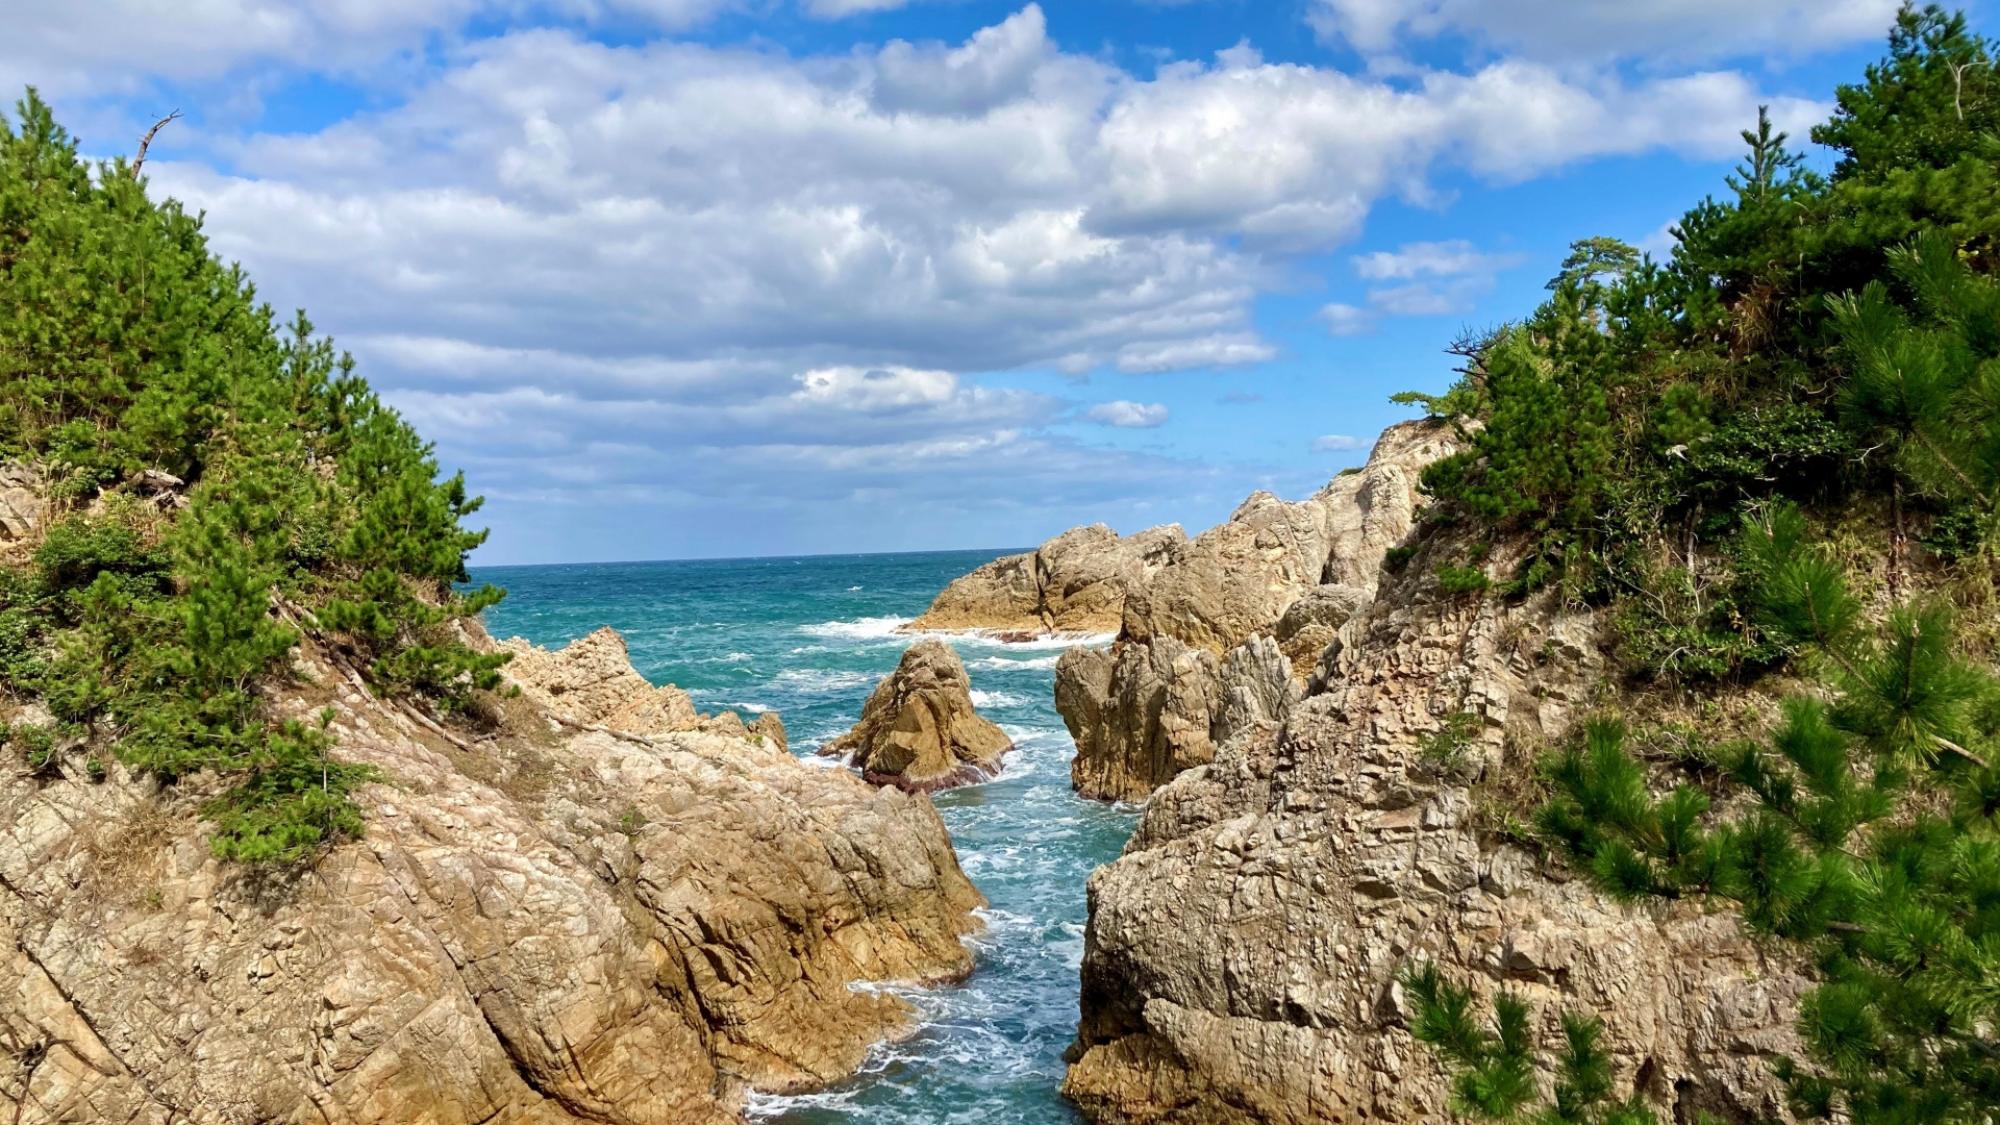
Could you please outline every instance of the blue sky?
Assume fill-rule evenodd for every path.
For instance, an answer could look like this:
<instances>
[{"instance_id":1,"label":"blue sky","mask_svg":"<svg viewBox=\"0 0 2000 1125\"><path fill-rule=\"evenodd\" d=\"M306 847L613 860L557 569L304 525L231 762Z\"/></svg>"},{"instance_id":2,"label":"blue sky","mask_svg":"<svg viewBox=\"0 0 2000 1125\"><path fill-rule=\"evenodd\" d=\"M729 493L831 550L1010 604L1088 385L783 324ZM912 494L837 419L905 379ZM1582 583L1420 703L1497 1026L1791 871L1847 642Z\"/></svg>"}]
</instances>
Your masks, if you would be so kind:
<instances>
[{"instance_id":1,"label":"blue sky","mask_svg":"<svg viewBox=\"0 0 2000 1125\"><path fill-rule=\"evenodd\" d=\"M244 263L280 309L303 305L488 500L485 564L1025 545L1077 523L1210 525L1256 487L1300 496L1364 457L1398 389L1440 389L1451 376L1441 348L1462 326L1495 324L1531 309L1570 239L1608 233L1665 253L1667 223L1721 181L1760 102L1799 138L1880 47L1895 0L1042 0L187 0L78 0L11 14L0 81L39 86L93 154L127 152L152 117L182 109L147 161L153 189L206 209L217 250Z\"/></svg>"}]
</instances>

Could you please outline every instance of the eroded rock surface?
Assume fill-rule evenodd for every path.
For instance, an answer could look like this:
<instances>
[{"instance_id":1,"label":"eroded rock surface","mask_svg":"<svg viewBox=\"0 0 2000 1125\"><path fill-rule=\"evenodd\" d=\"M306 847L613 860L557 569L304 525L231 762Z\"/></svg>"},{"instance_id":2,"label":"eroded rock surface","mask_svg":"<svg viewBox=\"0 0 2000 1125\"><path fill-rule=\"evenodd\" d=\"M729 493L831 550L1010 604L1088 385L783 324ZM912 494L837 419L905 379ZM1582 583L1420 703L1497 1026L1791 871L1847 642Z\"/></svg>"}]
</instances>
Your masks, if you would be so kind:
<instances>
[{"instance_id":1,"label":"eroded rock surface","mask_svg":"<svg viewBox=\"0 0 2000 1125\"><path fill-rule=\"evenodd\" d=\"M1103 524L1073 528L1031 552L1000 558L952 582L905 631L983 630L1001 632L1091 634L1118 631L1128 590L1145 582L1186 537L1178 525L1165 525L1122 538Z\"/></svg>"},{"instance_id":2,"label":"eroded rock surface","mask_svg":"<svg viewBox=\"0 0 2000 1125\"><path fill-rule=\"evenodd\" d=\"M362 692L328 651L300 649L308 684L286 690L280 710L305 715L331 704L342 756L378 766L386 780L358 792L368 831L300 877L261 875L214 861L198 824L201 778L164 791L123 774L39 781L10 766L0 780L0 1110L23 1122L237 1123L246 1121L595 1123L673 1125L735 1122L745 1089L793 1090L849 1074L873 1042L907 1025L906 1004L856 981L955 979L971 967L962 941L982 900L962 874L929 800L798 763L771 741L686 729L679 698L644 686L601 634L568 655L525 650L512 671L525 689L501 727L478 742L442 734Z\"/></svg>"},{"instance_id":3,"label":"eroded rock surface","mask_svg":"<svg viewBox=\"0 0 2000 1125\"><path fill-rule=\"evenodd\" d=\"M1449 428L1420 421L1385 430L1365 468L1338 477L1310 498L1291 504L1262 491L1247 499L1226 522L1189 541L1170 543L1146 580L1128 586L1119 635L1110 654L1072 653L1057 666L1057 705L1079 746L1072 777L1080 794L1103 798L1140 800L1176 774L1213 758L1221 705L1232 693L1218 678L1232 662L1246 675L1253 659L1260 675L1282 668L1298 685L1269 685L1239 700L1229 723L1234 734L1253 700L1266 708L1252 725L1269 733L1282 718L1283 696L1303 685L1342 626L1373 599L1386 552L1408 536L1422 501L1417 484L1423 466L1455 448Z\"/></svg>"},{"instance_id":4,"label":"eroded rock surface","mask_svg":"<svg viewBox=\"0 0 2000 1125\"><path fill-rule=\"evenodd\" d=\"M625 641L615 630L605 626L556 650L543 649L517 637L500 642L498 646L514 654L508 672L526 696L548 712L575 726L649 733L704 731L730 736L766 739L779 751L787 750L788 740L779 714L765 711L748 724L733 711L710 716L698 713L687 693L674 685L654 686L633 668Z\"/></svg>"},{"instance_id":5,"label":"eroded rock surface","mask_svg":"<svg viewBox=\"0 0 2000 1125\"><path fill-rule=\"evenodd\" d=\"M935 638L926 638L905 651L895 671L879 683L864 705L860 719L851 730L819 748L822 755L846 757L870 783L915 791L928 791L986 780L999 772L1003 755L1013 748L1011 740L1000 728L977 713L970 696L970 682L962 662L950 646Z\"/></svg>"},{"instance_id":6,"label":"eroded rock surface","mask_svg":"<svg viewBox=\"0 0 2000 1125\"><path fill-rule=\"evenodd\" d=\"M1592 617L1566 614L1545 598L1522 605L1441 597L1415 568L1340 627L1312 695L1286 708L1278 736L1223 740L1208 763L1181 773L1154 794L1126 854L1091 878L1080 1031L1064 1089L1091 1121L1105 1125L1276 1125L1360 1121L1415 1122L1447 1118L1448 1078L1433 1053L1410 1039L1396 973L1417 958L1434 959L1457 978L1521 993L1536 1007L1539 1035L1553 1048L1563 1006L1602 1015L1622 1092L1637 1088L1678 1121L1700 1109L1781 1118L1783 1106L1767 1066L1773 1053L1796 1049L1789 1016L1804 985L1794 966L1768 957L1727 917L1684 906L1621 907L1549 870L1493 833L1494 786L1532 774L1531 754L1581 716L1603 671ZM1460 767L1447 768L1418 751L1423 738L1461 712L1477 718ZM1278 655L1263 650L1248 662L1265 669Z\"/></svg>"}]
</instances>

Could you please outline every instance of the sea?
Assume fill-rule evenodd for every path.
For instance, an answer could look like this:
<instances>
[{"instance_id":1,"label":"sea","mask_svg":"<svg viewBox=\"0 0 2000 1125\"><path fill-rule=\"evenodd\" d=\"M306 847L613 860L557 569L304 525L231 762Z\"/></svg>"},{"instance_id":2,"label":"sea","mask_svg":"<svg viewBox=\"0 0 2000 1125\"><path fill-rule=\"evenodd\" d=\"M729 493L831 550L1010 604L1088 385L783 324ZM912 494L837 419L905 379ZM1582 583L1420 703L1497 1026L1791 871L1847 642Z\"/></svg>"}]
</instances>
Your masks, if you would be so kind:
<instances>
[{"instance_id":1,"label":"sea","mask_svg":"<svg viewBox=\"0 0 2000 1125\"><path fill-rule=\"evenodd\" d=\"M1137 809L1077 799L1068 782L1074 746L1053 706L1054 665L1071 643L1109 644L1110 636L1007 643L977 636L947 635L967 666L977 710L1003 727L1017 745L999 778L934 796L966 873L990 901L984 932L971 939L977 962L968 981L944 988L900 988L921 1014L915 1035L877 1048L857 1076L830 1089L797 1096L759 1096L749 1108L753 1119L780 1125L891 1123L898 1125L1063 1125L1081 1120L1059 1094L1064 1050L1075 1036L1088 874L1117 856L1137 820ZM865 698L914 638L897 632L954 578L1006 552L991 550L917 553L474 568L473 578L507 588L508 598L485 613L490 632L556 647L607 624L624 634L636 669L653 682L685 688L702 711L781 712L796 755L824 768L842 768L812 751L856 722Z\"/></svg>"}]
</instances>

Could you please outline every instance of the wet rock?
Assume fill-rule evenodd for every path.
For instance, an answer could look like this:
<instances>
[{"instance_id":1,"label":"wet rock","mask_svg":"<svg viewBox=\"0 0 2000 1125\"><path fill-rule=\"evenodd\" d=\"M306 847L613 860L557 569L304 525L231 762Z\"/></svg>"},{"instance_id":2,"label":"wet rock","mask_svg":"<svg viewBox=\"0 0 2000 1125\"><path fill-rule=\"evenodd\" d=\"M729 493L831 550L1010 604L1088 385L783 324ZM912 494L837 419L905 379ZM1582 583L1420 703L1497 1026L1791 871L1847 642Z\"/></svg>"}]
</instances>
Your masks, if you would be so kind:
<instances>
[{"instance_id":1,"label":"wet rock","mask_svg":"<svg viewBox=\"0 0 2000 1125\"><path fill-rule=\"evenodd\" d=\"M977 713L971 700L969 679L961 661L950 645L929 637L906 649L896 670L873 690L854 728L820 748L820 755L844 756L872 783L923 792L986 780L999 772L1002 757L1013 745L1001 729Z\"/></svg>"}]
</instances>

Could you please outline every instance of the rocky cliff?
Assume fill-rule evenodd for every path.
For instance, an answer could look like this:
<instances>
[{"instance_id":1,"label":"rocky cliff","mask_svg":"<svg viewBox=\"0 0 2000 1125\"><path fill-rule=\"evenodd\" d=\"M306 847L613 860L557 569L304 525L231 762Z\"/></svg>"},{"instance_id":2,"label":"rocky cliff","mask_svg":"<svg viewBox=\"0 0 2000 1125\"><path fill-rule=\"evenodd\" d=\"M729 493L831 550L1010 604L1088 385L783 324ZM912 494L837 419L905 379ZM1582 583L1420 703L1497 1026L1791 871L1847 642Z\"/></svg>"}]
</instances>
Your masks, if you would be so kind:
<instances>
[{"instance_id":1,"label":"rocky cliff","mask_svg":"<svg viewBox=\"0 0 2000 1125\"><path fill-rule=\"evenodd\" d=\"M941 640L928 637L906 650L894 671L873 690L855 727L818 749L821 755L846 757L868 782L922 792L987 780L999 772L1002 758L1013 746L1005 732L976 712L971 698L969 678L957 653Z\"/></svg>"},{"instance_id":2,"label":"rocky cliff","mask_svg":"<svg viewBox=\"0 0 2000 1125\"><path fill-rule=\"evenodd\" d=\"M50 779L9 764L0 775L0 962L0 1078L0 1109L19 1122L584 1122L661 1125L735 1121L746 1089L789 1090L826 1083L852 1071L872 1043L906 1026L907 1005L860 982L953 979L971 968L962 940L982 899L964 877L929 800L801 764L783 752L781 726L697 717L680 692L653 688L631 670L617 636L606 631L552 654L512 641L521 692L472 737L373 696L334 652L309 642L298 649L298 682L274 687L279 712L306 715L330 706L342 756L379 768L383 780L358 791L367 833L298 874L226 866L209 856L197 818L206 791L200 776L165 790L112 766L102 779L69 765Z\"/></svg>"},{"instance_id":3,"label":"rocky cliff","mask_svg":"<svg viewBox=\"0 0 2000 1125\"><path fill-rule=\"evenodd\" d=\"M1271 722L1242 722L1240 705L1225 722L1224 700L1276 701L1292 690L1287 678L1303 682L1339 628L1373 598L1386 552L1407 537L1422 501L1418 486L1422 467L1456 447L1449 427L1414 421L1385 431L1363 469L1341 475L1305 501L1285 502L1263 491L1250 497L1225 522L1193 539L1164 543L1153 566L1127 581L1117 640L1109 651L1078 648L1066 653L1057 667L1057 704L1078 746L1072 782L1085 797L1139 800L1180 772L1213 759L1219 742L1267 731Z\"/></svg>"},{"instance_id":4,"label":"rocky cliff","mask_svg":"<svg viewBox=\"0 0 2000 1125\"><path fill-rule=\"evenodd\" d=\"M1186 539L1179 525L1166 525L1121 538L1109 528L1100 524L1071 529L1031 552L1000 558L952 582L915 621L904 627L909 632L979 630L999 632L1088 634L1117 632L1121 624L1128 590L1145 583Z\"/></svg>"},{"instance_id":5,"label":"rocky cliff","mask_svg":"<svg viewBox=\"0 0 2000 1125\"><path fill-rule=\"evenodd\" d=\"M1211 739L1214 759L1181 772L1154 794L1124 855L1092 876L1080 1028L1064 1090L1092 1121L1106 1125L1304 1125L1309 1122L1443 1120L1448 1080L1434 1055L1409 1039L1397 971L1417 958L1433 959L1456 977L1518 992L1535 1004L1538 1034L1553 1043L1557 1010L1567 1004L1604 1016L1621 1089L1642 1091L1680 1122L1705 1109L1756 1117L1783 1110L1767 1065L1773 1053L1796 1048L1788 1021L1803 984L1793 966L1770 957L1729 918L1685 906L1618 907L1513 843L1503 811L1533 776L1532 753L1578 718L1605 684L1596 619L1563 611L1546 595L1522 604L1445 596L1431 573L1443 553L1424 553L1336 630L1304 699L1279 705L1279 729L1269 737ZM1163 738L1193 739L1201 706L1167 704ZM1208 653L1186 647L1174 659L1200 663ZM1497 550L1489 566L1500 573L1512 562Z\"/></svg>"}]
</instances>

